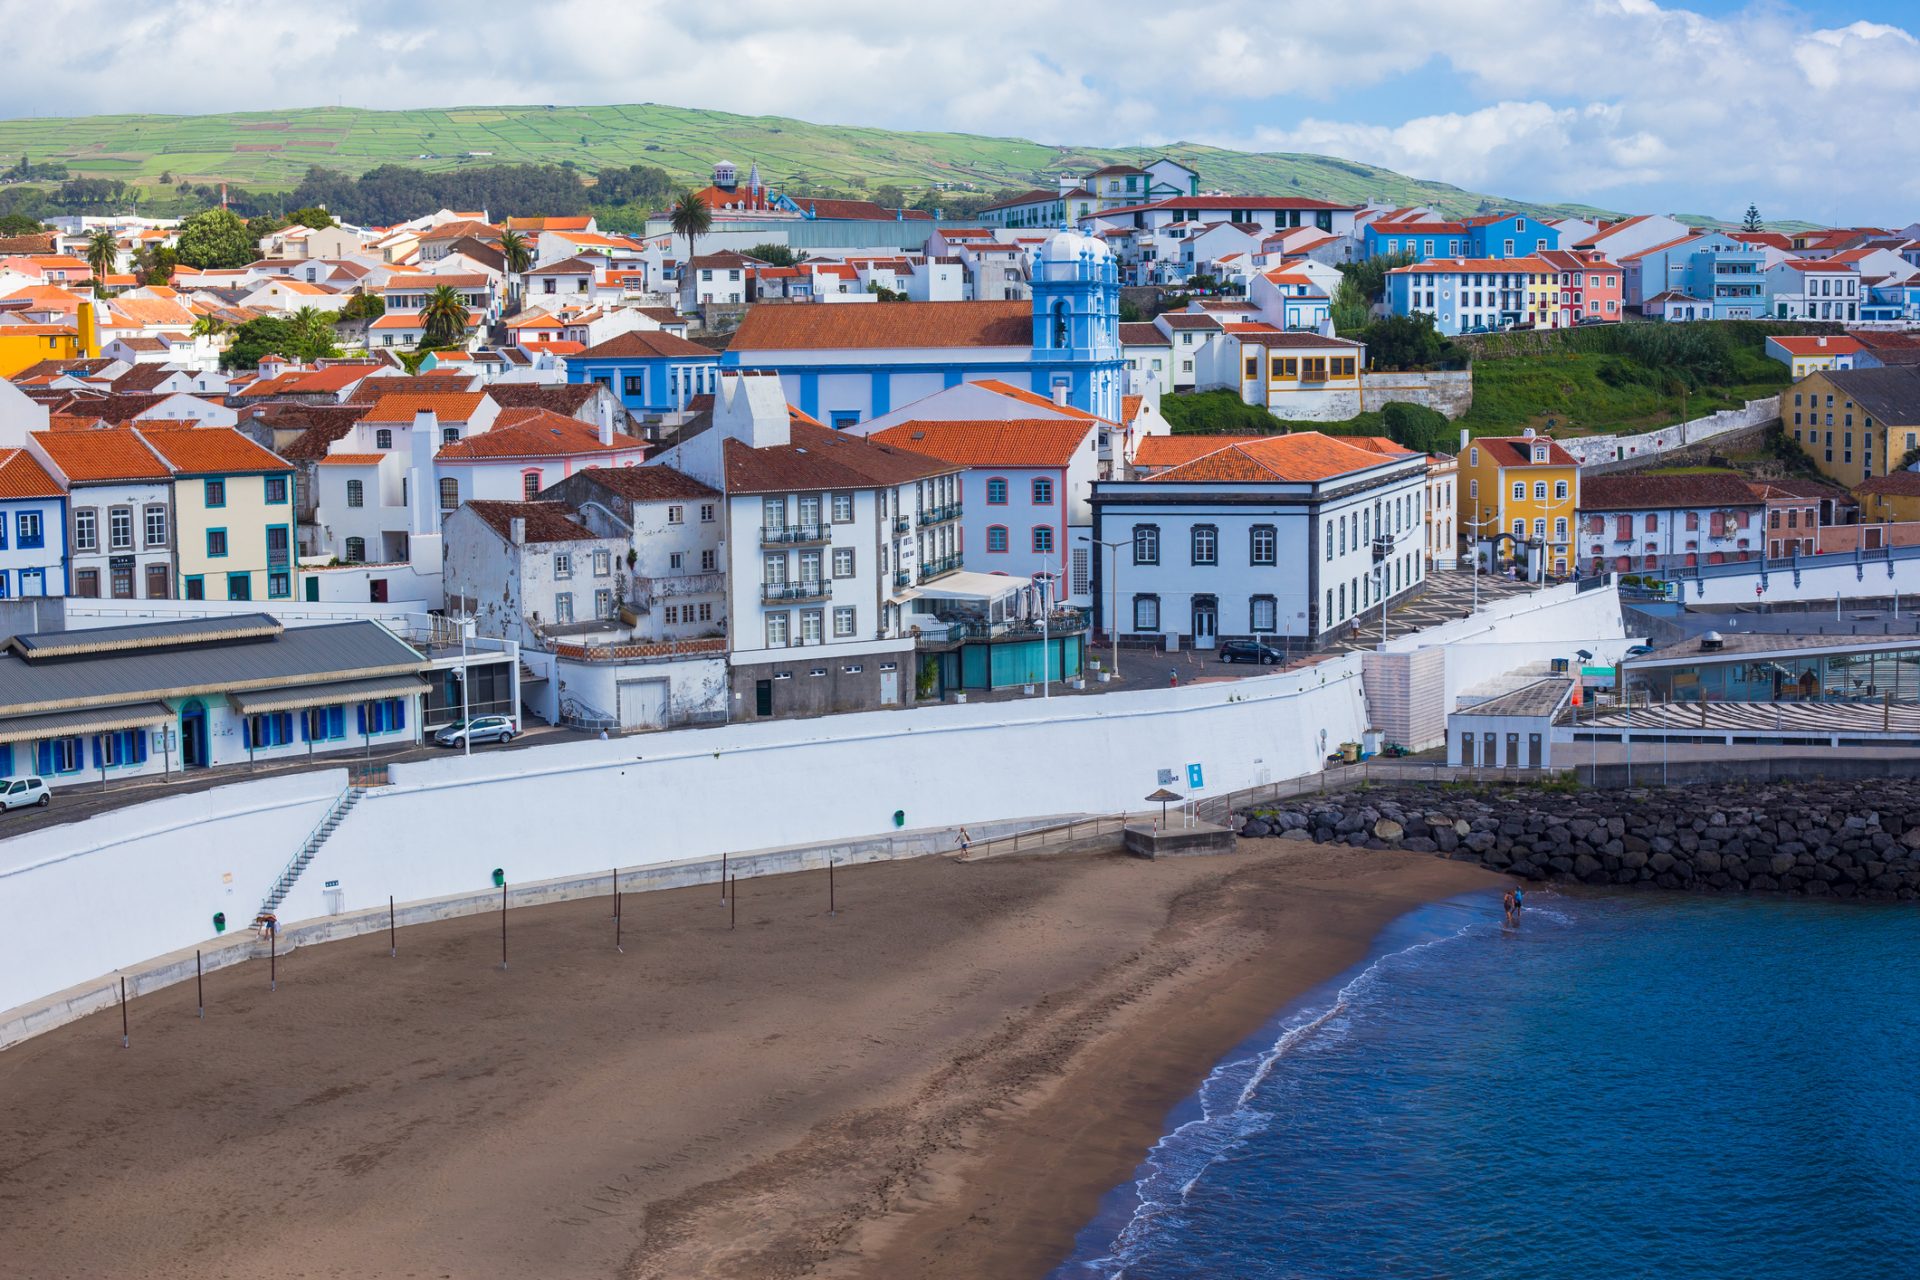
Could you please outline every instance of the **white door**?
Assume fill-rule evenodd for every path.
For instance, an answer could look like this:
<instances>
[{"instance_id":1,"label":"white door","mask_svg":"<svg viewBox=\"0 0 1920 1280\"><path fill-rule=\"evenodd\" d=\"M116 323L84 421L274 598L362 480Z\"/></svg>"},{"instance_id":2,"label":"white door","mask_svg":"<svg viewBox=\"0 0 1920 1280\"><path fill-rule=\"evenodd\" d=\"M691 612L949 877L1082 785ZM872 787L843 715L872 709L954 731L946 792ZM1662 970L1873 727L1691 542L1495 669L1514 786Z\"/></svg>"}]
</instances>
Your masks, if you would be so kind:
<instances>
[{"instance_id":1,"label":"white door","mask_svg":"<svg viewBox=\"0 0 1920 1280\"><path fill-rule=\"evenodd\" d=\"M880 698L882 705L897 705L899 701L899 675L898 670L880 672Z\"/></svg>"},{"instance_id":2,"label":"white door","mask_svg":"<svg viewBox=\"0 0 1920 1280\"><path fill-rule=\"evenodd\" d=\"M616 686L618 723L622 731L665 728L667 721L667 682L656 681L619 681Z\"/></svg>"},{"instance_id":3,"label":"white door","mask_svg":"<svg viewBox=\"0 0 1920 1280\"><path fill-rule=\"evenodd\" d=\"M1217 607L1211 604L1196 604L1192 611L1193 647L1197 650L1212 650L1215 646L1215 637L1217 630Z\"/></svg>"}]
</instances>

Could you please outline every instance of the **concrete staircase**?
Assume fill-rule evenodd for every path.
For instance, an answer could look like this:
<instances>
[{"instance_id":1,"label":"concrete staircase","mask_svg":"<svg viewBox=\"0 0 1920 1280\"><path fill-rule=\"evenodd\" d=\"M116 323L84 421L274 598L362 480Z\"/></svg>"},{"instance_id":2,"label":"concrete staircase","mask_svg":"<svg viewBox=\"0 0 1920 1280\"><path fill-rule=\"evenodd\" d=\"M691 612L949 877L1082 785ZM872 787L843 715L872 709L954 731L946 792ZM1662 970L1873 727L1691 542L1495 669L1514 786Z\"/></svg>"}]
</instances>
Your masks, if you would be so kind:
<instances>
[{"instance_id":1,"label":"concrete staircase","mask_svg":"<svg viewBox=\"0 0 1920 1280\"><path fill-rule=\"evenodd\" d=\"M277 879L263 903L261 912L276 912L326 841L367 792L368 788L361 785L350 785L342 792L290 862Z\"/></svg>"}]
</instances>

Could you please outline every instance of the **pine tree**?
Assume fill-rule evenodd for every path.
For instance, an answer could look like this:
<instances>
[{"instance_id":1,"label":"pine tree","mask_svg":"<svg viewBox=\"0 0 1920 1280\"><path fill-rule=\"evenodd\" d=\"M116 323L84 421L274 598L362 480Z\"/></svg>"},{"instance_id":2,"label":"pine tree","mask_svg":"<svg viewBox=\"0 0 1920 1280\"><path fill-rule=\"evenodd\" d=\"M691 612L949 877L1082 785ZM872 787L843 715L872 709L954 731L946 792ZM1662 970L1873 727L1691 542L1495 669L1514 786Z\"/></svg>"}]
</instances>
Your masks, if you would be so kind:
<instances>
[{"instance_id":1,"label":"pine tree","mask_svg":"<svg viewBox=\"0 0 1920 1280\"><path fill-rule=\"evenodd\" d=\"M1743 230L1747 232L1759 232L1764 228L1760 213L1756 205L1750 202L1743 220Z\"/></svg>"}]
</instances>

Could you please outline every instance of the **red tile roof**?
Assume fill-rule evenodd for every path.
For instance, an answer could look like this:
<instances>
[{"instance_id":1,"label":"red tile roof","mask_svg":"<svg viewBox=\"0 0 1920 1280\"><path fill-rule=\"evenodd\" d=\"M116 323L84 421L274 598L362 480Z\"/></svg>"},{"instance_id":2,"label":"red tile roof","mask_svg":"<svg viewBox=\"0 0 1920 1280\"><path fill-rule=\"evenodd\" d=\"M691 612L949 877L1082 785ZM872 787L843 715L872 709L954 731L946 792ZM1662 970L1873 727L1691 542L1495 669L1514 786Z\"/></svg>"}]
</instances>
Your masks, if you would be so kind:
<instances>
[{"instance_id":1,"label":"red tile roof","mask_svg":"<svg viewBox=\"0 0 1920 1280\"><path fill-rule=\"evenodd\" d=\"M61 471L73 482L95 482L129 480L165 480L172 472L135 429L121 427L100 430L48 432L37 437L41 447Z\"/></svg>"},{"instance_id":2,"label":"red tile roof","mask_svg":"<svg viewBox=\"0 0 1920 1280\"><path fill-rule=\"evenodd\" d=\"M589 347L579 353L579 358L589 359L599 357L652 359L694 357L718 359L715 351L661 330L631 330Z\"/></svg>"},{"instance_id":3,"label":"red tile roof","mask_svg":"<svg viewBox=\"0 0 1920 1280\"><path fill-rule=\"evenodd\" d=\"M23 449L0 450L0 499L52 498L62 496L65 491L46 471L39 461Z\"/></svg>"},{"instance_id":4,"label":"red tile roof","mask_svg":"<svg viewBox=\"0 0 1920 1280\"><path fill-rule=\"evenodd\" d=\"M1638 511L1683 508L1737 507L1758 505L1760 501L1748 483L1734 471L1714 473L1589 475L1582 480L1578 504L1581 511Z\"/></svg>"},{"instance_id":5,"label":"red tile roof","mask_svg":"<svg viewBox=\"0 0 1920 1280\"><path fill-rule=\"evenodd\" d=\"M1120 343L1124 346L1150 345L1163 347L1170 345L1170 337L1151 322L1123 322L1118 325Z\"/></svg>"},{"instance_id":6,"label":"red tile roof","mask_svg":"<svg viewBox=\"0 0 1920 1280\"><path fill-rule=\"evenodd\" d=\"M893 486L960 470L954 464L845 432L795 422L791 426L790 445L755 449L737 440L725 441L726 486L729 493L761 493ZM875 310L898 303L846 309Z\"/></svg>"},{"instance_id":7,"label":"red tile roof","mask_svg":"<svg viewBox=\"0 0 1920 1280\"><path fill-rule=\"evenodd\" d=\"M356 466L377 465L388 455L381 453L330 453L316 460L318 465L341 466Z\"/></svg>"},{"instance_id":8,"label":"red tile roof","mask_svg":"<svg viewBox=\"0 0 1920 1280\"><path fill-rule=\"evenodd\" d=\"M469 421L487 398L484 393L474 392L408 391L382 395L363 419L369 422L411 424L418 412L425 411L433 412L441 423L459 423Z\"/></svg>"},{"instance_id":9,"label":"red tile roof","mask_svg":"<svg viewBox=\"0 0 1920 1280\"><path fill-rule=\"evenodd\" d=\"M588 467L574 474L632 501L640 501L716 497L719 491L671 467L655 465L632 467Z\"/></svg>"},{"instance_id":10,"label":"red tile roof","mask_svg":"<svg viewBox=\"0 0 1920 1280\"><path fill-rule=\"evenodd\" d=\"M1771 337L1771 342L1795 356L1852 355L1862 350L1862 344L1852 336L1840 335L1823 336L1777 335Z\"/></svg>"},{"instance_id":11,"label":"red tile roof","mask_svg":"<svg viewBox=\"0 0 1920 1280\"><path fill-rule=\"evenodd\" d=\"M1049 410L1051 415L1097 421L1099 416L1070 405L1059 405L1048 397L1027 389L1017 387L1002 380L989 378L974 380L972 385L1033 406Z\"/></svg>"},{"instance_id":12,"label":"red tile roof","mask_svg":"<svg viewBox=\"0 0 1920 1280\"><path fill-rule=\"evenodd\" d=\"M245 472L286 471L291 466L286 460L257 444L235 429L227 427L193 427L161 428L148 424L139 428L149 445L179 473L194 475Z\"/></svg>"},{"instance_id":13,"label":"red tile roof","mask_svg":"<svg viewBox=\"0 0 1920 1280\"><path fill-rule=\"evenodd\" d=\"M750 307L735 333L731 346L732 351L850 349L908 349L1002 347L1032 348L1032 305L1025 301L978 301L974 302L897 302L860 306L810 305L757 305Z\"/></svg>"},{"instance_id":14,"label":"red tile roof","mask_svg":"<svg viewBox=\"0 0 1920 1280\"><path fill-rule=\"evenodd\" d=\"M1133 457L1134 465L1140 467L1165 468L1179 466L1233 444L1253 443L1267 437L1260 435L1179 435L1148 435L1139 441Z\"/></svg>"},{"instance_id":15,"label":"red tile roof","mask_svg":"<svg viewBox=\"0 0 1920 1280\"><path fill-rule=\"evenodd\" d=\"M645 450L646 442L636 437L614 432L610 446L600 442L597 430L576 418L537 408L504 410L492 428L442 446L435 457L442 461L475 461L492 458L531 458Z\"/></svg>"},{"instance_id":16,"label":"red tile roof","mask_svg":"<svg viewBox=\"0 0 1920 1280\"><path fill-rule=\"evenodd\" d=\"M1052 418L1048 419L908 421L874 434L872 440L970 467L1028 467L1065 468L1077 452L1083 449L1096 424L1086 419Z\"/></svg>"},{"instance_id":17,"label":"red tile roof","mask_svg":"<svg viewBox=\"0 0 1920 1280\"><path fill-rule=\"evenodd\" d=\"M529 543L571 542L597 539L598 535L575 520L567 507L560 502L524 502L471 500L463 505L483 520L503 538L511 539L511 522L517 518L525 520L525 540Z\"/></svg>"},{"instance_id":18,"label":"red tile roof","mask_svg":"<svg viewBox=\"0 0 1920 1280\"><path fill-rule=\"evenodd\" d=\"M1315 432L1301 432L1261 438L1252 442L1232 444L1153 477L1153 482L1244 482L1295 483L1323 481L1396 461L1338 438Z\"/></svg>"},{"instance_id":19,"label":"red tile roof","mask_svg":"<svg viewBox=\"0 0 1920 1280\"><path fill-rule=\"evenodd\" d=\"M1562 446L1545 436L1527 437L1481 437L1470 440L1469 444L1486 450L1496 465L1506 467L1522 467L1531 466L1576 467L1576 461ZM1548 460L1544 463L1532 463L1532 449L1544 445L1548 451Z\"/></svg>"}]
</instances>

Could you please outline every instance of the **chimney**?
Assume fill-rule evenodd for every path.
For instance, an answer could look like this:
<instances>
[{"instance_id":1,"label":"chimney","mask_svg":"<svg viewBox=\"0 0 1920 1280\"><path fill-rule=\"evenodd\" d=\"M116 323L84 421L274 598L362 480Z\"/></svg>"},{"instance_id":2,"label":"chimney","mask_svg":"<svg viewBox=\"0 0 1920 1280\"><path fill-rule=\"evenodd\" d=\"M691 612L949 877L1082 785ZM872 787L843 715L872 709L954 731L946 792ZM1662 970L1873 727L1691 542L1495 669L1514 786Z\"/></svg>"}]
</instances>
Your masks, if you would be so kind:
<instances>
[{"instance_id":1,"label":"chimney","mask_svg":"<svg viewBox=\"0 0 1920 1280\"><path fill-rule=\"evenodd\" d=\"M1460 432L1459 447L1461 451L1465 451L1468 446L1471 431L1467 428L1462 428Z\"/></svg>"},{"instance_id":2,"label":"chimney","mask_svg":"<svg viewBox=\"0 0 1920 1280\"><path fill-rule=\"evenodd\" d=\"M1523 436L1526 438L1530 438L1534 437L1536 433L1534 428L1528 427L1523 429Z\"/></svg>"},{"instance_id":3,"label":"chimney","mask_svg":"<svg viewBox=\"0 0 1920 1280\"><path fill-rule=\"evenodd\" d=\"M1069 388L1064 385L1055 385L1052 390L1053 401L1055 405L1063 407L1067 406Z\"/></svg>"},{"instance_id":4,"label":"chimney","mask_svg":"<svg viewBox=\"0 0 1920 1280\"><path fill-rule=\"evenodd\" d=\"M509 534L509 541L516 546L524 546L526 542L526 518L517 516L510 519Z\"/></svg>"},{"instance_id":5,"label":"chimney","mask_svg":"<svg viewBox=\"0 0 1920 1280\"><path fill-rule=\"evenodd\" d=\"M1823 335L1818 337L1817 341L1817 345L1824 348L1828 343L1827 337Z\"/></svg>"},{"instance_id":6,"label":"chimney","mask_svg":"<svg viewBox=\"0 0 1920 1280\"><path fill-rule=\"evenodd\" d=\"M596 398L599 438L600 443L603 447L612 445L613 427L613 412L610 396L604 391Z\"/></svg>"}]
</instances>

